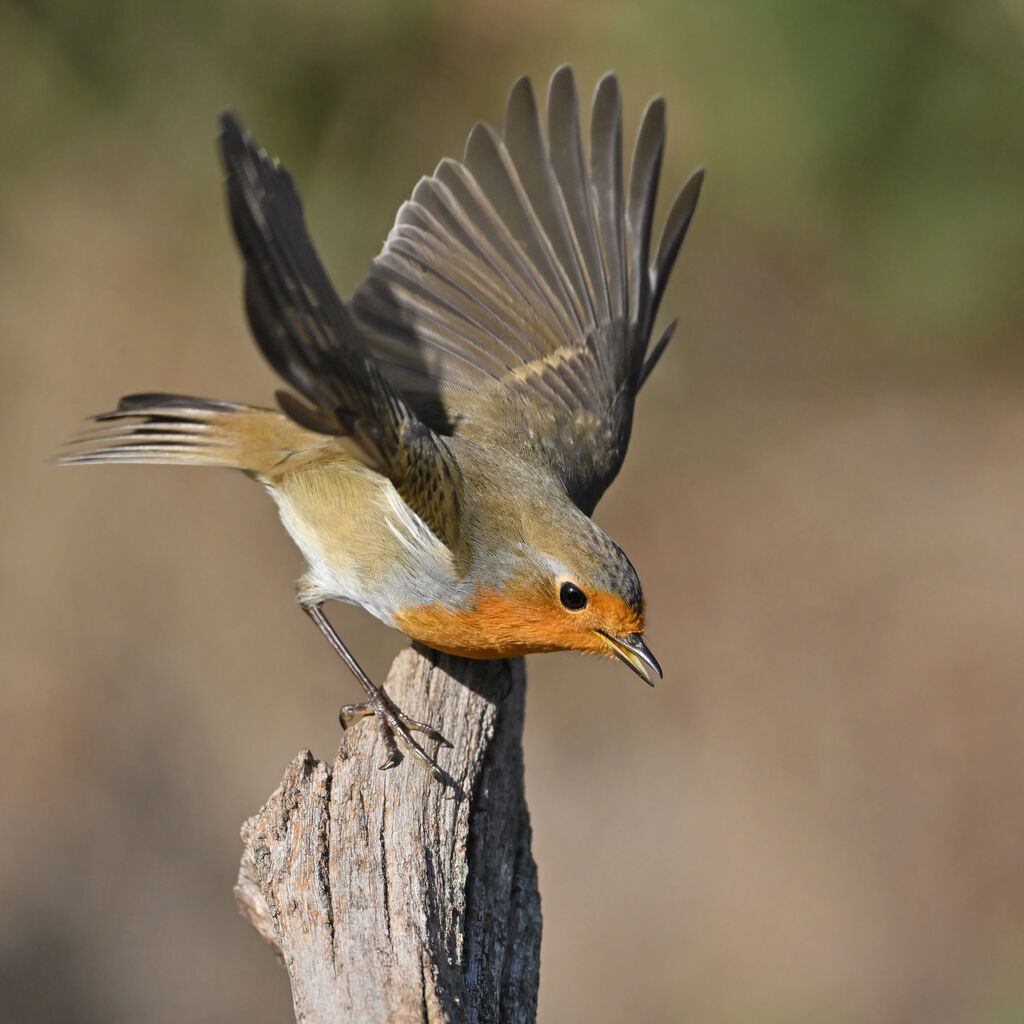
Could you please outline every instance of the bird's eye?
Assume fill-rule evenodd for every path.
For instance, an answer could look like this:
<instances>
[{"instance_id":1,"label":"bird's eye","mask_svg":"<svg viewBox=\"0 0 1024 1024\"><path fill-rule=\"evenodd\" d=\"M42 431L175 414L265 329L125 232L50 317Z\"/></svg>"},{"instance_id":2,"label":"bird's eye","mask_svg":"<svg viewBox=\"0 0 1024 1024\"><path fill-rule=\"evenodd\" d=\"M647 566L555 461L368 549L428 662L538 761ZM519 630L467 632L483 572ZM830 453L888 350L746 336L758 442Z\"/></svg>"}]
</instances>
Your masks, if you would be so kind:
<instances>
[{"instance_id":1,"label":"bird's eye","mask_svg":"<svg viewBox=\"0 0 1024 1024\"><path fill-rule=\"evenodd\" d=\"M577 611L586 607L588 600L586 594L574 583L567 581L562 583L560 590L560 599L563 606L572 611Z\"/></svg>"}]
</instances>

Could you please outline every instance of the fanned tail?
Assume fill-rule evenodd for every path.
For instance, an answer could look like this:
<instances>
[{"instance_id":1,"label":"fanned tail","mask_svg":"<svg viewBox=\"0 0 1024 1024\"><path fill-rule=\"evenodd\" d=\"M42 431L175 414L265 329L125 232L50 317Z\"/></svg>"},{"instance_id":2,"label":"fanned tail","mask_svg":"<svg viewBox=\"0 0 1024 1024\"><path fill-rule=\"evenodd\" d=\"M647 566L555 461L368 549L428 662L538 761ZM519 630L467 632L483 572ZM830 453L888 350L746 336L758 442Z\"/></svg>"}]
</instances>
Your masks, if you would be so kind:
<instances>
[{"instance_id":1,"label":"fanned tail","mask_svg":"<svg viewBox=\"0 0 1024 1024\"><path fill-rule=\"evenodd\" d=\"M122 397L116 409L93 417L93 425L69 442L68 451L57 458L60 464L135 463L179 464L233 468L257 474L269 472L291 455L321 443L323 438L302 428L277 411L245 405L183 396L154 393Z\"/></svg>"}]
</instances>

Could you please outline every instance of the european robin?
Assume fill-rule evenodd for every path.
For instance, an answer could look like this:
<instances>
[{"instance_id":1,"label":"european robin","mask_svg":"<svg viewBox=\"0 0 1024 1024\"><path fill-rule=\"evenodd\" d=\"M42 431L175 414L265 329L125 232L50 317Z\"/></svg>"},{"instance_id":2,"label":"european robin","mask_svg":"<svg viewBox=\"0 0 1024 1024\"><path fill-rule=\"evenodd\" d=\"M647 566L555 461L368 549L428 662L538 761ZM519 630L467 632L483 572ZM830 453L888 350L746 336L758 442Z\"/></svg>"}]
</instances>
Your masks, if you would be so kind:
<instances>
[{"instance_id":1,"label":"european robin","mask_svg":"<svg viewBox=\"0 0 1024 1024\"><path fill-rule=\"evenodd\" d=\"M266 359L293 390L276 392L280 410L166 394L129 395L74 442L63 463L170 463L238 468L265 486L308 566L297 585L298 601L360 681L368 700L342 709L342 723L375 714L387 747L386 769L401 761L396 737L437 775L440 769L411 732L444 742L430 726L410 719L363 672L323 614L326 600L351 601L428 647L470 658L499 658L566 649L618 657L649 682L660 667L643 640L644 605L640 581L626 554L589 517L621 466L630 436L635 397L673 334L674 321L649 351L654 319L698 198L703 172L696 171L677 195L652 260L652 220L665 140L664 101L655 97L643 115L627 184L623 178L621 98L617 78L608 73L597 86L590 123L589 165L584 156L574 73L562 66L550 80L545 134L529 79L519 79L510 93L503 138L484 123L472 128L462 162L447 158L417 184L365 279L347 303L339 298L312 245L291 176L254 144L231 112L222 114L220 138L231 223L244 260L244 302L252 332Z\"/></svg>"}]
</instances>

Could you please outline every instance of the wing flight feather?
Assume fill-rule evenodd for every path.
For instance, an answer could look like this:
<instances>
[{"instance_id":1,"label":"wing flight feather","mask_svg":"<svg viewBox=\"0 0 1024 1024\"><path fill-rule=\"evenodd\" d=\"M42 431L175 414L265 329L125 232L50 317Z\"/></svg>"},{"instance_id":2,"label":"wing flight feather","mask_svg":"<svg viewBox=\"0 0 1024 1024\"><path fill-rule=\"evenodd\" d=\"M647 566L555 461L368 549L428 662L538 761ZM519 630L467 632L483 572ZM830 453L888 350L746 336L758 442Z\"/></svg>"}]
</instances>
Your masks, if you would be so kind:
<instances>
[{"instance_id":1,"label":"wing flight feather","mask_svg":"<svg viewBox=\"0 0 1024 1024\"><path fill-rule=\"evenodd\" d=\"M435 430L501 448L561 481L581 507L589 511L618 471L628 443L635 395L672 337L673 323L648 354L653 324L700 191L702 172L692 175L673 204L652 261L654 207L665 147L665 104L659 97L646 106L637 137L627 182L623 169L622 101L617 77L609 73L597 85L589 123L589 157L584 152L579 100L572 70L559 67L549 85L545 128L530 81L522 77L511 89L502 136L482 123L471 130L462 161L443 159L432 175L421 180L400 210L384 247L348 306L380 368L416 413Z\"/></svg>"}]
</instances>

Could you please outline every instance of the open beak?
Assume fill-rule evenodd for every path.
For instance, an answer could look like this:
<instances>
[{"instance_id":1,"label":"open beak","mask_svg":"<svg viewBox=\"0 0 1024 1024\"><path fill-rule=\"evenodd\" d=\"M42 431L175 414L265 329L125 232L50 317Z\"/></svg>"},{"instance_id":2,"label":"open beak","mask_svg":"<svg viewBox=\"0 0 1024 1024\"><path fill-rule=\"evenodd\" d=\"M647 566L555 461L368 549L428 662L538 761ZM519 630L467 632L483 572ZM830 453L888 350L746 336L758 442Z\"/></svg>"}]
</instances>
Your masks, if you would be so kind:
<instances>
[{"instance_id":1,"label":"open beak","mask_svg":"<svg viewBox=\"0 0 1024 1024\"><path fill-rule=\"evenodd\" d=\"M654 685L652 671L662 678L663 673L657 660L646 645L640 632L621 637L612 636L601 629L596 631L608 645L614 655L626 664L650 685Z\"/></svg>"}]
</instances>

